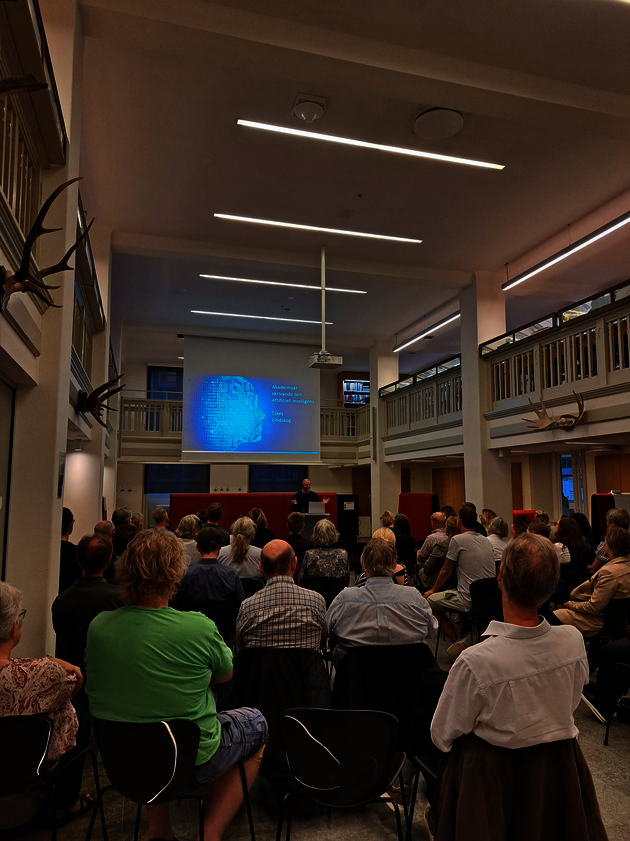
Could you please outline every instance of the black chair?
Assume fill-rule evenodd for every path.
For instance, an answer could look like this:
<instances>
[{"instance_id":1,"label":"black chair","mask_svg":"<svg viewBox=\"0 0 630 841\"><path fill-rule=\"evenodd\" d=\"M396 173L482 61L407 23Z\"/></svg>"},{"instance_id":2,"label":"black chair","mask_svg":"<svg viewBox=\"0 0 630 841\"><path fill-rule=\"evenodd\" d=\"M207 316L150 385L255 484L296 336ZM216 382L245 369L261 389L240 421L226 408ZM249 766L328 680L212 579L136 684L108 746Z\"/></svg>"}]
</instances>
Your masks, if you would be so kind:
<instances>
[{"instance_id":1,"label":"black chair","mask_svg":"<svg viewBox=\"0 0 630 841\"><path fill-rule=\"evenodd\" d=\"M309 576L305 576L300 582L300 586L319 593L324 597L326 604L326 609L328 609L333 600L349 583L347 577L339 578Z\"/></svg>"},{"instance_id":2,"label":"black chair","mask_svg":"<svg viewBox=\"0 0 630 841\"><path fill-rule=\"evenodd\" d=\"M179 800L192 799L198 801L199 839L204 840L203 796L206 788L195 781L194 770L200 736L198 724L187 720L173 720L150 723L135 723L104 720L92 717L92 721L103 763L111 784L104 787L98 795L102 806L103 793L110 790L116 790L129 800L137 804L134 841L138 841L142 806ZM255 837L251 808L243 766L239 763L239 768L252 841ZM88 833L88 841L93 823L92 819Z\"/></svg>"},{"instance_id":3,"label":"black chair","mask_svg":"<svg viewBox=\"0 0 630 841\"><path fill-rule=\"evenodd\" d=\"M362 571L360 560L363 550L368 543L362 542L355 542L353 543L347 543L343 545L343 549L347 552L349 561L350 570L355 572L358 576Z\"/></svg>"},{"instance_id":4,"label":"black chair","mask_svg":"<svg viewBox=\"0 0 630 841\"><path fill-rule=\"evenodd\" d=\"M46 789L48 810L54 814L55 804L55 786L60 774L68 767L68 762L56 767L49 771L47 767L47 757L53 733L53 722L48 716L37 714L0 717L0 742L5 761L0 764L0 798L33 789ZM75 753L69 762L74 762L88 752L91 758L97 796L90 822L90 834L94 823L97 809L99 810L104 841L107 841L106 827L100 795L100 785L95 752L92 750L94 743L90 742L81 750ZM51 821L51 840L55 841L57 828L56 821Z\"/></svg>"},{"instance_id":5,"label":"black chair","mask_svg":"<svg viewBox=\"0 0 630 841\"><path fill-rule=\"evenodd\" d=\"M265 583L262 579L252 578L241 578L241 582L243 589L245 597L247 598L253 595L264 587Z\"/></svg>"},{"instance_id":6,"label":"black chair","mask_svg":"<svg viewBox=\"0 0 630 841\"><path fill-rule=\"evenodd\" d=\"M613 711L607 716L605 737L603 742L604 746L608 746L610 729L613 717L616 712L619 718L623 715L625 721L630 721L630 699L624 695L619 698ZM617 663L616 668L616 672L623 676L626 680L626 685L630 687L630 664L624 663Z\"/></svg>"},{"instance_id":7,"label":"black chair","mask_svg":"<svg viewBox=\"0 0 630 841\"><path fill-rule=\"evenodd\" d=\"M470 586L471 607L470 611L471 631L471 642L472 638L472 626L476 625L478 641L490 622L494 620L503 621L502 595L496 578L494 576L473 581Z\"/></svg>"},{"instance_id":8,"label":"black chair","mask_svg":"<svg viewBox=\"0 0 630 841\"><path fill-rule=\"evenodd\" d=\"M372 802L391 802L394 808L398 837L402 841L402 826L398 804L392 798L381 796L399 776L406 757L404 753L395 751L398 738L398 723L395 717L385 712L358 710L297 709L288 709L281 718L281 730L286 749L287 760L294 790L287 793L280 813L277 832L277 841L281 838L285 810L287 814L286 841L290 841L291 827L291 799L296 793L328 807L348 808Z\"/></svg>"},{"instance_id":9,"label":"black chair","mask_svg":"<svg viewBox=\"0 0 630 841\"><path fill-rule=\"evenodd\" d=\"M604 625L600 632L586 640L588 644L587 651L589 665L593 671L597 664L602 647L607 643L628 638L628 625L630 606L630 598L623 599L611 599L603 611Z\"/></svg>"}]
</instances>

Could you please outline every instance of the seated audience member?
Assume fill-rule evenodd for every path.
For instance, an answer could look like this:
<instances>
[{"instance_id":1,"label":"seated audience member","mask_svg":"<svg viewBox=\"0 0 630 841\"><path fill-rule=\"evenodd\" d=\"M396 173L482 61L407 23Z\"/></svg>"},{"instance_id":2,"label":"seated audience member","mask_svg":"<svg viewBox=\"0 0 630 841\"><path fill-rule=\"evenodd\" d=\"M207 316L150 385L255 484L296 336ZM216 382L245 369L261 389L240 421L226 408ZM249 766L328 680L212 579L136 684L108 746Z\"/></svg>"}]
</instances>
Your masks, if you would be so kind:
<instances>
[{"instance_id":1,"label":"seated audience member","mask_svg":"<svg viewBox=\"0 0 630 841\"><path fill-rule=\"evenodd\" d=\"M261 550L251 545L256 529L255 525L249 517L243 517L236 520L232 525L232 535L229 546L225 546L219 551L218 561L226 566L234 568L237 572L240 578L262 578L259 566Z\"/></svg>"},{"instance_id":2,"label":"seated audience member","mask_svg":"<svg viewBox=\"0 0 630 841\"><path fill-rule=\"evenodd\" d=\"M551 531L551 527L541 521L534 521L529 524L527 531L545 538L550 539Z\"/></svg>"},{"instance_id":3,"label":"seated audience member","mask_svg":"<svg viewBox=\"0 0 630 841\"><path fill-rule=\"evenodd\" d=\"M103 575L110 563L112 554L112 544L95 533L83 536L77 547L78 562L82 570L82 576L69 588L57 596L52 605L52 625L57 636L56 643L56 655L78 667L84 663L88 628L92 620L101 612L115 610L123 604L119 587L107 583Z\"/></svg>"},{"instance_id":4,"label":"seated audience member","mask_svg":"<svg viewBox=\"0 0 630 841\"><path fill-rule=\"evenodd\" d=\"M177 537L181 540L185 551L185 562L187 567L194 563L198 560L199 556L197 549L196 539L201 527L199 519L196 515L187 515L181 519L176 532Z\"/></svg>"},{"instance_id":5,"label":"seated audience member","mask_svg":"<svg viewBox=\"0 0 630 841\"><path fill-rule=\"evenodd\" d=\"M22 593L7 583L0 581L0 716L43 714L48 716L54 724L47 759L49 769L57 766L60 761L68 760L76 753L72 749L87 738L88 715L82 723L82 734L78 735L79 723L71 700L81 688L83 678L77 666L53 657L12 659L12 650L19 644L26 610L22 610ZM90 810L94 801L88 796L79 796L81 784L82 762L78 760L57 778L55 789L55 818L58 826Z\"/></svg>"},{"instance_id":6,"label":"seated audience member","mask_svg":"<svg viewBox=\"0 0 630 841\"><path fill-rule=\"evenodd\" d=\"M594 554L595 547L593 545L593 536L591 526L586 515L581 512L573 512L570 516L576 523L582 535L587 551Z\"/></svg>"},{"instance_id":7,"label":"seated audience member","mask_svg":"<svg viewBox=\"0 0 630 841\"><path fill-rule=\"evenodd\" d=\"M317 521L313 529L312 537L314 548L306 552L300 570L298 580L300 584L305 578L313 577L336 578L344 579L346 586L349 582L349 562L347 552L343 549L337 547L338 533L333 523L327 519L322 519Z\"/></svg>"},{"instance_id":8,"label":"seated audience member","mask_svg":"<svg viewBox=\"0 0 630 841\"><path fill-rule=\"evenodd\" d=\"M60 556L59 579L59 587L58 592L62 592L73 584L81 574L81 570L76 559L76 545L70 542L69 538L73 531L74 519L72 511L65 506L62 511Z\"/></svg>"},{"instance_id":9,"label":"seated audience member","mask_svg":"<svg viewBox=\"0 0 630 841\"><path fill-rule=\"evenodd\" d=\"M627 530L630 529L630 515L626 509L610 509L606 514L606 530L615 527L623 528ZM595 572L608 562L608 558L605 553L604 548L604 539L598 545L595 552L595 558L589 569L591 574Z\"/></svg>"},{"instance_id":10,"label":"seated audience member","mask_svg":"<svg viewBox=\"0 0 630 841\"><path fill-rule=\"evenodd\" d=\"M296 585L293 579L297 563L295 552L287 542L276 539L263 546L259 568L267 581L265 588L243 602L237 620L236 650L248 647L299 648L321 649L326 643L326 609L324 597L318 593Z\"/></svg>"},{"instance_id":11,"label":"seated audience member","mask_svg":"<svg viewBox=\"0 0 630 841\"><path fill-rule=\"evenodd\" d=\"M490 525L494 519L498 518L498 515L492 509L484 508L481 513L480 518L481 525L485 528L489 535Z\"/></svg>"},{"instance_id":12,"label":"seated audience member","mask_svg":"<svg viewBox=\"0 0 630 841\"><path fill-rule=\"evenodd\" d=\"M386 509L380 516L380 520L381 528L387 528L392 529L394 522L394 516L392 512Z\"/></svg>"},{"instance_id":13,"label":"seated audience member","mask_svg":"<svg viewBox=\"0 0 630 841\"><path fill-rule=\"evenodd\" d=\"M94 527L94 533L111 544L113 540L113 536L115 528L112 522L107 520L97 523Z\"/></svg>"},{"instance_id":14,"label":"seated audience member","mask_svg":"<svg viewBox=\"0 0 630 841\"><path fill-rule=\"evenodd\" d=\"M188 567L171 602L173 608L183 611L199 611L214 621L223 637L230 640L234 638L237 616L242 602L245 597L240 579L235 569L219 563L218 554L222 547L222 536L213 526L205 526L198 532L195 543L197 561Z\"/></svg>"},{"instance_id":15,"label":"seated audience member","mask_svg":"<svg viewBox=\"0 0 630 841\"><path fill-rule=\"evenodd\" d=\"M607 531L604 546L608 562L587 581L575 588L563 608L555 611L555 615L564 625L573 625L586 637L595 636L604 626L604 611L611 600L630 598L630 533L623 528L613 527Z\"/></svg>"},{"instance_id":16,"label":"seated audience member","mask_svg":"<svg viewBox=\"0 0 630 841\"><path fill-rule=\"evenodd\" d=\"M136 512L131 515L130 524L135 527L138 532L144 529L144 515Z\"/></svg>"},{"instance_id":17,"label":"seated audience member","mask_svg":"<svg viewBox=\"0 0 630 841\"><path fill-rule=\"evenodd\" d=\"M438 622L431 614L426 602L413 587L398 587L391 578L397 561L394 546L384 539L374 537L366 546L361 557L361 564L367 579L364 587L346 588L335 597L327 612L327 624L328 634L336 643L331 656L335 668L350 648L362 645L390 645L413 644L435 636Z\"/></svg>"},{"instance_id":18,"label":"seated audience member","mask_svg":"<svg viewBox=\"0 0 630 841\"><path fill-rule=\"evenodd\" d=\"M378 528L372 535L372 539L380 539L384 540L394 547L396 555L396 563L392 573L392 579L397 584L405 586L410 586L410 581L406 569L398 561L395 536L390 528ZM356 587L362 587L366 585L367 577L363 571L357 578L355 584Z\"/></svg>"},{"instance_id":19,"label":"seated audience member","mask_svg":"<svg viewBox=\"0 0 630 841\"><path fill-rule=\"evenodd\" d=\"M453 507L449 505L445 505L441 510L441 511L445 516L447 518L453 516L457 517L457 512Z\"/></svg>"},{"instance_id":20,"label":"seated audience member","mask_svg":"<svg viewBox=\"0 0 630 841\"><path fill-rule=\"evenodd\" d=\"M204 509L200 509L197 513L197 517L199 518L201 525L201 527L208 524L208 522L207 509L203 508Z\"/></svg>"},{"instance_id":21,"label":"seated audience member","mask_svg":"<svg viewBox=\"0 0 630 841\"><path fill-rule=\"evenodd\" d=\"M111 520L113 524L115 529L117 529L122 526L131 522L133 513L129 508L119 507L113 512Z\"/></svg>"},{"instance_id":22,"label":"seated audience member","mask_svg":"<svg viewBox=\"0 0 630 841\"><path fill-rule=\"evenodd\" d=\"M256 534L252 542L253 545L261 549L269 542L275 539L273 532L269 529L266 517L263 511L259 508L252 508L247 515L255 523L256 529Z\"/></svg>"},{"instance_id":23,"label":"seated audience member","mask_svg":"<svg viewBox=\"0 0 630 841\"><path fill-rule=\"evenodd\" d=\"M490 543L493 550L495 561L498 565L501 561L503 553L508 543L507 539L509 534L508 524L501 517L494 517L488 526L488 537L486 538Z\"/></svg>"},{"instance_id":24,"label":"seated audience member","mask_svg":"<svg viewBox=\"0 0 630 841\"><path fill-rule=\"evenodd\" d=\"M159 506L152 511L152 517L154 524L153 529L158 531L161 530L167 530L169 525L169 517L166 508Z\"/></svg>"},{"instance_id":25,"label":"seated audience member","mask_svg":"<svg viewBox=\"0 0 630 841\"><path fill-rule=\"evenodd\" d=\"M487 537L487 532L484 526L479 521L475 504L471 502L464 502L463 505L471 508L475 515L475 531L484 537Z\"/></svg>"},{"instance_id":26,"label":"seated audience member","mask_svg":"<svg viewBox=\"0 0 630 841\"><path fill-rule=\"evenodd\" d=\"M535 511L534 518L534 522L541 522L547 525L550 523L550 519L548 513L543 510L539 509Z\"/></svg>"},{"instance_id":27,"label":"seated audience member","mask_svg":"<svg viewBox=\"0 0 630 841\"><path fill-rule=\"evenodd\" d=\"M511 531L512 539L519 538L527 532L530 522L528 516L524 514L519 514L513 521Z\"/></svg>"},{"instance_id":28,"label":"seated audience member","mask_svg":"<svg viewBox=\"0 0 630 841\"><path fill-rule=\"evenodd\" d=\"M567 573L576 570L586 570L589 556L577 523L569 517L562 516L558 522L553 538L559 556L561 567L561 578L565 577Z\"/></svg>"},{"instance_id":29,"label":"seated audience member","mask_svg":"<svg viewBox=\"0 0 630 841\"><path fill-rule=\"evenodd\" d=\"M417 551L417 562L420 567L424 564L431 553L435 545L445 540L445 525L447 517L443 512L434 512L431 516L431 532L424 541L421 548Z\"/></svg>"},{"instance_id":30,"label":"seated audience member","mask_svg":"<svg viewBox=\"0 0 630 841\"><path fill-rule=\"evenodd\" d=\"M458 534L452 537L445 561L433 588L424 594L433 612L439 616L446 610L452 610L462 614L468 612L471 607L469 589L472 582L481 578L496 577L496 569L493 548L486 538L476 532L476 512L468 505L464 504L460 510L458 520ZM440 618L442 631L452 644L447 650L448 656L457 657L470 643L466 625L462 625L462 632L459 640L448 619L443 614ZM439 591L446 582L455 568L457 572L457 589Z\"/></svg>"},{"instance_id":31,"label":"seated audience member","mask_svg":"<svg viewBox=\"0 0 630 841\"><path fill-rule=\"evenodd\" d=\"M559 562L553 546L545 538L529 533L509 545L504 554L498 579L502 594L504 621L492 621L483 635L487 640L464 651L451 669L432 721L431 733L434 744L443 752L450 751L455 738L472 732L490 744L514 749L558 740L575 738L578 733L572 713L579 704L583 685L588 679L588 665L582 637L574 628L550 625L538 615L537 608L549 598L559 579Z\"/></svg>"},{"instance_id":32,"label":"seated audience member","mask_svg":"<svg viewBox=\"0 0 630 841\"><path fill-rule=\"evenodd\" d=\"M230 545L230 535L219 525L219 521L223 513L223 508L221 503L217 502L213 502L209 506L206 513L207 519L207 524L217 528L222 537L224 547Z\"/></svg>"},{"instance_id":33,"label":"seated audience member","mask_svg":"<svg viewBox=\"0 0 630 841\"><path fill-rule=\"evenodd\" d=\"M206 812L204 828L208 839L220 839L242 801L240 776L236 763L242 759L249 786L257 774L267 733L266 723L258 710L246 708L217 713L212 687L228 681L232 674L232 656L213 622L198 612L180 612L167 606L184 571L183 548L176 536L162 529L140 532L120 560L117 575L126 605L116 611L102 614L94 619L89 629L86 661L88 694L92 716L100 719L136 722L156 722L176 718L192 720L200 727L201 735L194 772L199 785L215 779L212 797ZM168 804L147 804L148 839L173 839Z\"/></svg>"},{"instance_id":34,"label":"seated audience member","mask_svg":"<svg viewBox=\"0 0 630 841\"><path fill-rule=\"evenodd\" d=\"M407 516L403 514L395 514L393 526L393 532L396 539L396 549L398 562L404 567L409 577L414 575L416 563L416 555L415 542L411 532L411 527L410 522Z\"/></svg>"},{"instance_id":35,"label":"seated audience member","mask_svg":"<svg viewBox=\"0 0 630 841\"><path fill-rule=\"evenodd\" d=\"M300 512L292 512L287 519L287 527L289 534L287 541L294 551L297 559L297 564L296 575L298 574L306 551L313 548L313 543L312 539L303 537L302 532L304 528L305 520L304 515Z\"/></svg>"},{"instance_id":36,"label":"seated audience member","mask_svg":"<svg viewBox=\"0 0 630 841\"><path fill-rule=\"evenodd\" d=\"M434 544L432 551L418 574L421 592L425 592L434 588L436 582L439 574L445 561L452 537L458 533L457 517L450 517L446 520L445 529L446 538L442 541Z\"/></svg>"},{"instance_id":37,"label":"seated audience member","mask_svg":"<svg viewBox=\"0 0 630 841\"><path fill-rule=\"evenodd\" d=\"M104 577L108 583L113 584L115 580L116 565L119 557L123 554L130 542L138 535L138 529L130 522L117 527L114 532L112 544L113 548L113 552L111 562L104 572Z\"/></svg>"}]
</instances>

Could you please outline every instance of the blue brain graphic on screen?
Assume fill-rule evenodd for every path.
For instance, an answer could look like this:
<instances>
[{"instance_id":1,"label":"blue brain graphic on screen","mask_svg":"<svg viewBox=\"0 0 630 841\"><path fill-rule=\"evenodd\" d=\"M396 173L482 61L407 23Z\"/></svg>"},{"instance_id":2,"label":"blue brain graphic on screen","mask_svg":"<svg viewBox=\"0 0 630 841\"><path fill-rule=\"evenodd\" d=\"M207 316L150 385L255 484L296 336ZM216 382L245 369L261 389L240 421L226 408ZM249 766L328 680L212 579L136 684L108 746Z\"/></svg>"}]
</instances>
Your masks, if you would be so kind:
<instances>
[{"instance_id":1,"label":"blue brain graphic on screen","mask_svg":"<svg viewBox=\"0 0 630 841\"><path fill-rule=\"evenodd\" d=\"M259 407L257 391L249 380L236 376L211 376L205 378L198 400L204 443L211 451L234 451L242 444L260 442L262 435L265 415Z\"/></svg>"}]
</instances>

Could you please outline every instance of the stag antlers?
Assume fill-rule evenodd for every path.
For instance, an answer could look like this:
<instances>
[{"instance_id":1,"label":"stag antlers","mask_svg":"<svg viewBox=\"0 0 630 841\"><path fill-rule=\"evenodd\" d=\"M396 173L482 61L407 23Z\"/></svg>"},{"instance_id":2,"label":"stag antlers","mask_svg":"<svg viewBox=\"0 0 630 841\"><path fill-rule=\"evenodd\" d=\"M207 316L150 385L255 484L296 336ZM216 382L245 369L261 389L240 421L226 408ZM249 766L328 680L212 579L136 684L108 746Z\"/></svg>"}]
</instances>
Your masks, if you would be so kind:
<instances>
[{"instance_id":1,"label":"stag antlers","mask_svg":"<svg viewBox=\"0 0 630 841\"><path fill-rule=\"evenodd\" d=\"M3 294L0 303L0 312L7 306L11 295L17 292L30 292L48 305L56 307L61 306L50 302L41 291L60 288L44 283L41 279L56 273L73 269L68 264L68 260L87 236L92 222L74 244L57 264L46 267L32 275L30 265L33 247L38 238L44 234L63 230L60 228L48 229L43 226L44 219L56 198L70 185L81 178L77 177L62 184L50 195L41 208L25 240L20 267L13 275L4 268L0 266L0 282L2 286Z\"/></svg>"},{"instance_id":2,"label":"stag antlers","mask_svg":"<svg viewBox=\"0 0 630 841\"><path fill-rule=\"evenodd\" d=\"M114 385L124 376L121 374L88 393L81 391L79 393L77 410L85 413L89 412L101 426L106 427L102 419L102 412L106 408L112 411L118 411L104 402L123 389L125 384L121 385L116 388L109 388Z\"/></svg>"},{"instance_id":3,"label":"stag antlers","mask_svg":"<svg viewBox=\"0 0 630 841\"><path fill-rule=\"evenodd\" d=\"M34 75L29 74L22 77L7 77L0 80L0 96L7 96L13 94L41 91L48 88L48 83L39 81Z\"/></svg>"},{"instance_id":4,"label":"stag antlers","mask_svg":"<svg viewBox=\"0 0 630 841\"><path fill-rule=\"evenodd\" d=\"M584 414L584 399L582 395L573 391L574 396L577 404L578 411L578 415L563 414L556 418L549 416L541 395L539 401L541 405L540 409L536 408L530 399L527 399L532 410L537 415L537 420L526 418L521 419L532 425L531 428L542 429L559 428L565 431L569 430L579 423Z\"/></svg>"}]
</instances>

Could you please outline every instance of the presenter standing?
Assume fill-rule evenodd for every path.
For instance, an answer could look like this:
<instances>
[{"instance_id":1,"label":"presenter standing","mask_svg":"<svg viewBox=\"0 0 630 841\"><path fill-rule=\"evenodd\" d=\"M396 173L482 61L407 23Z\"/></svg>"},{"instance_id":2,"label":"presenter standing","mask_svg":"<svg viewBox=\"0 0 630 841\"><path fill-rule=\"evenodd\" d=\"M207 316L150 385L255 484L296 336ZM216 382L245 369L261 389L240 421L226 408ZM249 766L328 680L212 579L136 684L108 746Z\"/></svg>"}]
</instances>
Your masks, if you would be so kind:
<instances>
[{"instance_id":1,"label":"presenter standing","mask_svg":"<svg viewBox=\"0 0 630 841\"><path fill-rule=\"evenodd\" d=\"M302 486L300 491L296 493L295 498L291 500L292 507L292 511L298 511L302 513L308 513L309 509L309 503L319 501L319 497L315 492L311 491L311 483L309 479L305 478L302 482ZM330 500L330 498L324 498L323 501L326 505Z\"/></svg>"}]
</instances>

